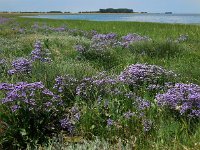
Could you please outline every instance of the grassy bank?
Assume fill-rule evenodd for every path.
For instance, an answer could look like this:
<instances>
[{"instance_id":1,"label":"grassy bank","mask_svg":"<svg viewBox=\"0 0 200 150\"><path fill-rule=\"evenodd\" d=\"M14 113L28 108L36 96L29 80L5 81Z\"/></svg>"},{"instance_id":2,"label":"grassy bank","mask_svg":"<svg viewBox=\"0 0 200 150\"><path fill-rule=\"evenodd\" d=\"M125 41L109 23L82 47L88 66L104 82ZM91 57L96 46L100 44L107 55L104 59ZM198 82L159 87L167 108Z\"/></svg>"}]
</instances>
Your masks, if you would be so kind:
<instances>
[{"instance_id":1,"label":"grassy bank","mask_svg":"<svg viewBox=\"0 0 200 150\"><path fill-rule=\"evenodd\" d=\"M3 149L29 148L42 147L56 149L95 149L120 149L200 149L200 140L199 114L200 108L200 61L200 26L196 25L168 24L129 22L103 22L20 18L16 15L5 15L0 15L11 19L3 21L0 25L0 96L2 104L0 104L0 144Z\"/></svg>"}]
</instances>

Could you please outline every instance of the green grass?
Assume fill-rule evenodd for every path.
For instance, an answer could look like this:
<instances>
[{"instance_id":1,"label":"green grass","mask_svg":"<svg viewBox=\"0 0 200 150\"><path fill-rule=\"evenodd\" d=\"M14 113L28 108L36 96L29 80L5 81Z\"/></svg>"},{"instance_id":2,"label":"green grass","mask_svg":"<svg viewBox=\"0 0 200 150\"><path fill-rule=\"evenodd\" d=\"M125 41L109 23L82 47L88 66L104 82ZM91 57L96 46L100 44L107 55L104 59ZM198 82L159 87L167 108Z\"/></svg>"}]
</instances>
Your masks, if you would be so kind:
<instances>
[{"instance_id":1,"label":"green grass","mask_svg":"<svg viewBox=\"0 0 200 150\"><path fill-rule=\"evenodd\" d=\"M106 71L111 75L118 75L123 71L126 66L137 63L145 63L159 65L169 70L173 70L178 76L175 80L179 82L200 84L200 25L170 24L149 23L131 22L108 22L61 20L39 19L21 18L17 15L4 15L1 16L13 18L11 21L5 24L0 24L0 59L5 58L8 62L5 70L11 67L11 61L19 57L28 57L30 53L34 48L33 45L36 40L40 40L44 43L45 47L51 50L53 62L50 64L34 64L33 71L31 77L23 77L15 76L11 77L0 71L0 83L5 82L13 83L21 81L35 82L42 81L49 89L53 86L55 78L60 75L69 74L78 79L95 75L99 72ZM185 125L183 121L178 120L171 115L156 108L148 112L148 116L155 121L155 127L150 134L141 133L139 128L130 131L126 131L126 127L107 131L101 124L104 120L101 120L102 114L96 110L100 107L95 103L80 102L78 99L76 103L81 106L85 114L79 129L80 137L86 139L86 141L64 142L65 137L60 137L59 141L56 141L55 138L51 139L50 146L44 147L46 149L57 149L57 146L67 149L200 149L200 129L198 122L195 127L195 131L191 133ZM87 31L94 30L100 33L108 33L112 32L117 33L119 37L131 33L135 33L149 37L153 40L149 42L143 42L132 44L129 49L117 48L112 49L102 57L91 53L87 55L84 59L77 59L77 53L74 49L74 45L77 43L89 44L91 40L83 36L74 36L64 32L46 32L44 31L30 32L34 23L41 25L45 24L54 27L59 27L65 25L72 29L79 29ZM109 97L113 101L109 102L113 105L111 107L112 115L116 114L115 118L119 117L117 107L121 108L118 104L124 99L113 99ZM188 34L188 40L179 43L174 42L179 36ZM16 26L28 30L21 34L11 28ZM111 137L115 130L117 137ZM0 117L0 134L1 132L1 119ZM133 136L128 139L129 134ZM91 142L89 139L93 139ZM124 135L119 134L124 133ZM105 139L110 137L110 139Z\"/></svg>"},{"instance_id":2,"label":"green grass","mask_svg":"<svg viewBox=\"0 0 200 150\"><path fill-rule=\"evenodd\" d=\"M200 25L193 25L171 24L146 23L132 22L106 22L84 21L62 20L39 19L21 18L17 17L15 21L19 23L22 27L29 28L35 23L42 24L46 24L52 26L58 27L66 24L69 28L76 29L80 29L88 31L92 30L96 30L100 33L108 33L112 32L117 33L120 37L129 33L136 33L147 36L153 39L154 43L165 43L169 39L175 40L180 36L178 35L187 34L190 38L185 42L177 46L172 47L172 52L174 49L174 53L177 53L176 50L180 52L181 51L186 51L179 56L172 58L166 59L161 57L157 58L145 57L134 59L135 55L132 55L132 59L125 56L122 58L123 62L120 65L130 64L130 62L144 62L156 64L163 64L161 65L170 69L175 70L181 73L184 73L184 77L189 81L200 83L199 81L198 67L193 67L199 64L199 60L200 54L199 50L200 44ZM45 35L40 38L40 35L32 35L25 35L19 37L20 40L26 39L24 43L30 42L37 38L44 39L50 39L54 38L61 47L63 42L62 36L63 37L66 35L60 36L54 35L50 35L50 37ZM62 51L64 53L68 53L67 49L71 49L70 44L68 46L66 43L60 48L59 46L59 51ZM0 33L3 37L6 32L11 37L13 33L7 30ZM163 47L160 53L164 54L166 49L167 48ZM149 45L150 48L156 45ZM129 56L129 51L125 53ZM121 58L121 53L118 53ZM194 69L189 69L192 67ZM190 78L192 76L195 78ZM165 46L167 45L160 45Z\"/></svg>"}]
</instances>

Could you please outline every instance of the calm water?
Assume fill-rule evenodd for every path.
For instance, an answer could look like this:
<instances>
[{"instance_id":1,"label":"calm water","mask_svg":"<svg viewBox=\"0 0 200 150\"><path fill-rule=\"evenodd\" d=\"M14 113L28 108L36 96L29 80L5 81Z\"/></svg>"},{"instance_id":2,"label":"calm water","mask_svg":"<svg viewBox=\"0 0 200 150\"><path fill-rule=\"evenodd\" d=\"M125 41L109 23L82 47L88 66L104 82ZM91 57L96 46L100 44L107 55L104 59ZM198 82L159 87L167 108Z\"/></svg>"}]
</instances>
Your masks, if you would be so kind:
<instances>
[{"instance_id":1,"label":"calm water","mask_svg":"<svg viewBox=\"0 0 200 150\"><path fill-rule=\"evenodd\" d=\"M81 20L100 21L127 21L146 22L150 22L169 23L174 23L193 24L200 24L200 14L70 14L66 15L47 15L29 16L25 16L23 17L40 18L58 19L73 20Z\"/></svg>"}]
</instances>

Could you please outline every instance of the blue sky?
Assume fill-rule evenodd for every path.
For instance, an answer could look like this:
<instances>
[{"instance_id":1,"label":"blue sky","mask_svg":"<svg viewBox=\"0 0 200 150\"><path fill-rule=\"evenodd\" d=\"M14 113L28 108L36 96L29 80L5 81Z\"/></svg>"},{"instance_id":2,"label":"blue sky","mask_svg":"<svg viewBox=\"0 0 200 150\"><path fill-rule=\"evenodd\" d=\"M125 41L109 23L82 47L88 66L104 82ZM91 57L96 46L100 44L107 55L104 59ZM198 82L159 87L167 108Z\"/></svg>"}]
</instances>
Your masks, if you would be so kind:
<instances>
[{"instance_id":1,"label":"blue sky","mask_svg":"<svg viewBox=\"0 0 200 150\"><path fill-rule=\"evenodd\" d=\"M200 13L200 0L0 0L0 11L44 11L57 10L74 12L90 10L92 11L97 10L100 8L130 8L136 11L158 12L162 12L171 11L175 13Z\"/></svg>"}]
</instances>

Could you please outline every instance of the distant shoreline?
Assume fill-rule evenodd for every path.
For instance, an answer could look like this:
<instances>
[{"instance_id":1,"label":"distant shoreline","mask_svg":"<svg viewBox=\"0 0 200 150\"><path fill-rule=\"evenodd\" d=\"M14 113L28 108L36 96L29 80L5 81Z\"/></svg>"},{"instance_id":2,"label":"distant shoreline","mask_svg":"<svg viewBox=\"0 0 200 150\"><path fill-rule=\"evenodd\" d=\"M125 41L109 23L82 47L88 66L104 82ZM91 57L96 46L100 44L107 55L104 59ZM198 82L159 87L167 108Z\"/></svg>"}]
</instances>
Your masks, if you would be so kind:
<instances>
[{"instance_id":1,"label":"distant shoreline","mask_svg":"<svg viewBox=\"0 0 200 150\"><path fill-rule=\"evenodd\" d=\"M148 14L146 13L137 12L131 13L19 13L15 12L17 13L13 12L7 13L0 12L0 15L6 14L4 15L9 14L24 15L78 15L93 14Z\"/></svg>"}]
</instances>

